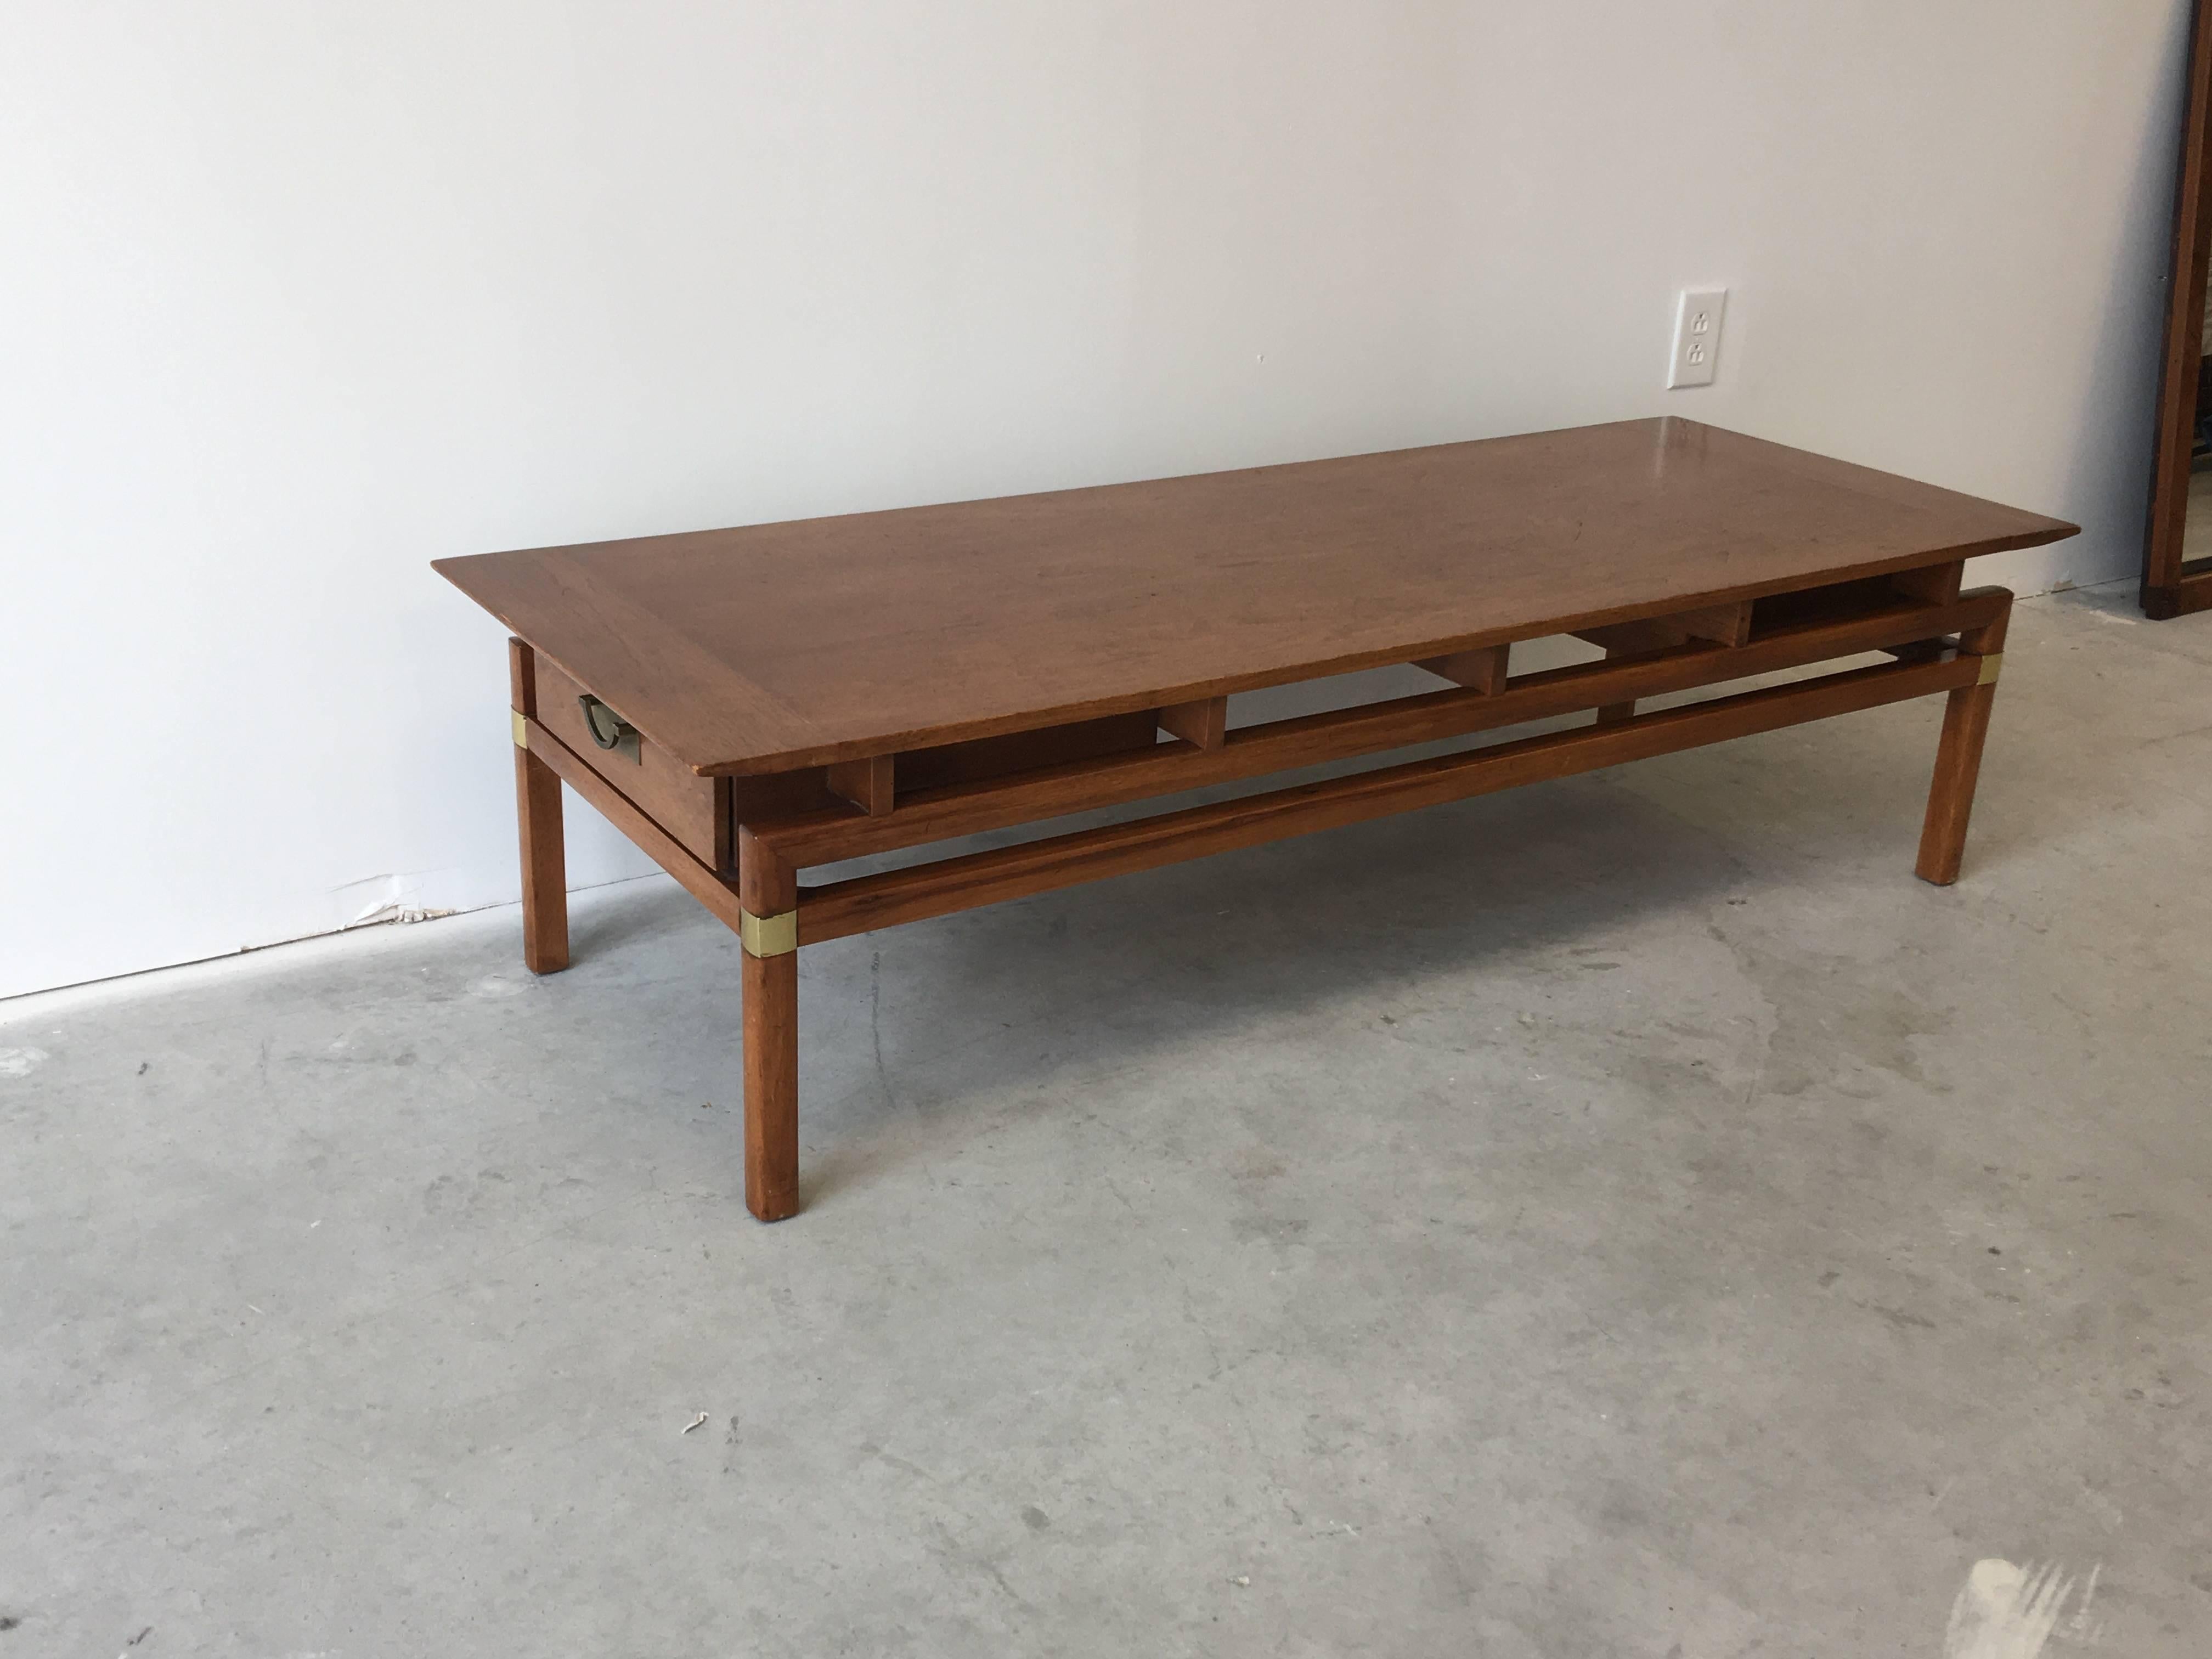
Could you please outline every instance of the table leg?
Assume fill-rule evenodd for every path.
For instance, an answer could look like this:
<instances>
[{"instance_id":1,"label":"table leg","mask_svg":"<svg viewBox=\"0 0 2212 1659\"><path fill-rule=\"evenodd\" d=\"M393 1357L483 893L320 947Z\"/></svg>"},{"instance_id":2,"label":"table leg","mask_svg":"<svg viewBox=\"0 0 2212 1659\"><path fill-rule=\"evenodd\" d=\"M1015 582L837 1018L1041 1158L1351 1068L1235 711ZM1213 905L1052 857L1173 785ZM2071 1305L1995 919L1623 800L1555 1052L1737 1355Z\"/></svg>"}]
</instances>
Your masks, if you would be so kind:
<instances>
[{"instance_id":1,"label":"table leg","mask_svg":"<svg viewBox=\"0 0 2212 1659\"><path fill-rule=\"evenodd\" d=\"M1959 877L1978 775L1992 707L2009 612L2009 606L1993 623L1960 635L1960 651L1984 659L1984 674L1978 684L1952 691L1948 696L1916 869L1918 877L1935 884L1952 884Z\"/></svg>"},{"instance_id":2,"label":"table leg","mask_svg":"<svg viewBox=\"0 0 2212 1659\"><path fill-rule=\"evenodd\" d=\"M739 829L739 895L749 920L743 941L743 1053L745 1121L744 1167L748 1209L763 1222L783 1219L798 1212L798 1128L797 963L795 926L796 879L794 868Z\"/></svg>"},{"instance_id":3,"label":"table leg","mask_svg":"<svg viewBox=\"0 0 2212 1659\"><path fill-rule=\"evenodd\" d=\"M534 713L533 659L530 648L519 641L509 641L525 958L529 971L541 975L561 971L569 964L562 805L559 776L526 749L524 718Z\"/></svg>"}]
</instances>

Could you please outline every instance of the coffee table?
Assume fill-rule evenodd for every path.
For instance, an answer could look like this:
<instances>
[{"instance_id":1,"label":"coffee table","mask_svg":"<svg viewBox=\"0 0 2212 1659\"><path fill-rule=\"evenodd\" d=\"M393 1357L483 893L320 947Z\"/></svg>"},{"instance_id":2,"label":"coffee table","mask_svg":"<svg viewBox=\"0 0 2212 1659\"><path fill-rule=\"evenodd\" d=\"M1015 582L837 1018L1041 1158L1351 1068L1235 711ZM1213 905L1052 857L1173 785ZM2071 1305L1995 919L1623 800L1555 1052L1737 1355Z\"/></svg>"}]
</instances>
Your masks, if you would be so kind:
<instances>
[{"instance_id":1,"label":"coffee table","mask_svg":"<svg viewBox=\"0 0 2212 1659\"><path fill-rule=\"evenodd\" d=\"M746 1202L765 1221L798 1210L797 951L808 944L1939 692L1948 696L1917 872L1939 884L1957 878L2013 595L1960 586L1965 558L2070 537L2074 525L1675 417L1098 488L438 561L436 568L508 626L526 965L545 974L568 964L560 783L566 781L741 937ZM841 861L1582 712L1586 724L802 887L800 872ZM1401 663L1429 671L1438 690L1346 709L1231 726L1232 694ZM1566 634L1602 648L1601 661L1513 673L1513 645ZM1824 664L1829 672L1654 710L1643 701Z\"/></svg>"}]
</instances>

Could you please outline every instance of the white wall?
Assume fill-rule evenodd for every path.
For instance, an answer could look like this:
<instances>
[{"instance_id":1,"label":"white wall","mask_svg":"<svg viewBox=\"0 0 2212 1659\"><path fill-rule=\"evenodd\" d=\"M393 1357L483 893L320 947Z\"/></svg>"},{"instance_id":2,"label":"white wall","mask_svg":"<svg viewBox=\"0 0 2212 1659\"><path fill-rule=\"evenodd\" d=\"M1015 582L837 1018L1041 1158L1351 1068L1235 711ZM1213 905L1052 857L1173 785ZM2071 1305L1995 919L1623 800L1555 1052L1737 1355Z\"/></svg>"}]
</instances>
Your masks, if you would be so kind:
<instances>
[{"instance_id":1,"label":"white wall","mask_svg":"<svg viewBox=\"0 0 2212 1659\"><path fill-rule=\"evenodd\" d=\"M2080 541L2002 562L2027 588L2123 574L2136 562L2185 7L2178 0L1865 0L1855 5L1473 0L9 0L0 64L0 994L86 979L329 928L380 902L477 906L515 893L501 634L426 568L435 556L1145 477L1674 410L2077 519ZM1720 383L1686 393L1659 390L1674 289L1708 281L1732 289ZM570 866L580 885L645 867L579 810Z\"/></svg>"}]
</instances>

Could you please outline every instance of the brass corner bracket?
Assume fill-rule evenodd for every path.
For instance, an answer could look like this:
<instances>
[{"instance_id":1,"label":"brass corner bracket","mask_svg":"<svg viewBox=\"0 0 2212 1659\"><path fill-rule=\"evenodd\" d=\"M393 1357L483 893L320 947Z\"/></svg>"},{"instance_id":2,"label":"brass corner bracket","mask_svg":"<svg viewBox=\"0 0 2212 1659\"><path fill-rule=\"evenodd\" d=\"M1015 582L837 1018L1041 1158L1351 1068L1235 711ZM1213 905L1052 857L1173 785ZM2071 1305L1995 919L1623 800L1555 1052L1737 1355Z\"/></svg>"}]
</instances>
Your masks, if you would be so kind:
<instances>
[{"instance_id":1,"label":"brass corner bracket","mask_svg":"<svg viewBox=\"0 0 2212 1659\"><path fill-rule=\"evenodd\" d=\"M798 913L795 909L764 918L741 908L740 941L744 952L759 959L794 952L798 947Z\"/></svg>"},{"instance_id":2,"label":"brass corner bracket","mask_svg":"<svg viewBox=\"0 0 2212 1659\"><path fill-rule=\"evenodd\" d=\"M527 750L527 717L520 710L511 710L513 744L519 748Z\"/></svg>"},{"instance_id":3,"label":"brass corner bracket","mask_svg":"<svg viewBox=\"0 0 2212 1659\"><path fill-rule=\"evenodd\" d=\"M1989 685L1996 683L2000 676L2003 655L2002 651L1982 655L1979 659L1980 666L1976 685Z\"/></svg>"}]
</instances>

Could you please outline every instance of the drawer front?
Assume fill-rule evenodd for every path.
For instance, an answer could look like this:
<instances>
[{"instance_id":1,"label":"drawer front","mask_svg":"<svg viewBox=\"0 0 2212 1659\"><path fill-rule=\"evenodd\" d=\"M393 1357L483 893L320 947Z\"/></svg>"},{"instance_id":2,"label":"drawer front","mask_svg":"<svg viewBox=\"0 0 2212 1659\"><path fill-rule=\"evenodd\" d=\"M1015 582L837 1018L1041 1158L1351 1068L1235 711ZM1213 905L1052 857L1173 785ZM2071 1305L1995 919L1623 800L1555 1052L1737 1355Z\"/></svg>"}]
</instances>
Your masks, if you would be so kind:
<instances>
[{"instance_id":1,"label":"drawer front","mask_svg":"<svg viewBox=\"0 0 2212 1659\"><path fill-rule=\"evenodd\" d=\"M641 734L615 750L602 749L595 740L581 702L586 690L540 654L535 657L535 703L538 721L697 858L713 868L725 872L735 867L726 806L729 792L723 780L700 777Z\"/></svg>"}]
</instances>

